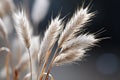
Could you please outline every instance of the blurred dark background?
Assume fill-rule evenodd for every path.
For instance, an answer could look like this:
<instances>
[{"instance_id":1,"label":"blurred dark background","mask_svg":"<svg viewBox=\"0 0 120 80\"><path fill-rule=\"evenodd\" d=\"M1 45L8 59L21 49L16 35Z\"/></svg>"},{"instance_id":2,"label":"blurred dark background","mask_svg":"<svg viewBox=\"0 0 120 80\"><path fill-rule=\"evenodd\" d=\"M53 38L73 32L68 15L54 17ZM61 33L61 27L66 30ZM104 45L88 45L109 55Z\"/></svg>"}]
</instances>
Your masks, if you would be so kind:
<instances>
[{"instance_id":1,"label":"blurred dark background","mask_svg":"<svg viewBox=\"0 0 120 80\"><path fill-rule=\"evenodd\" d=\"M97 13L93 20L90 24L86 27L89 32L93 33L98 31L102 28L104 32L102 33L98 36L99 38L110 37L109 39L105 39L103 40L98 44L99 46L93 48L91 51L87 52L87 56L88 55L83 61L79 62L77 62L77 64L66 65L61 67L57 67L53 68L52 74L54 75L56 80L120 80L120 40L120 1L118 0L93 0L92 3L91 7L91 11L97 11ZM86 1L80 0L51 0L51 4L47 15L43 21L39 24L39 32L42 33L43 33L48 25L48 23L51 19L51 14L53 18L59 14L60 12L62 17L66 16L65 20L69 19L78 7L82 7L81 6L84 1L86 6L87 5L92 1L90 0L84 0Z\"/></svg>"}]
</instances>

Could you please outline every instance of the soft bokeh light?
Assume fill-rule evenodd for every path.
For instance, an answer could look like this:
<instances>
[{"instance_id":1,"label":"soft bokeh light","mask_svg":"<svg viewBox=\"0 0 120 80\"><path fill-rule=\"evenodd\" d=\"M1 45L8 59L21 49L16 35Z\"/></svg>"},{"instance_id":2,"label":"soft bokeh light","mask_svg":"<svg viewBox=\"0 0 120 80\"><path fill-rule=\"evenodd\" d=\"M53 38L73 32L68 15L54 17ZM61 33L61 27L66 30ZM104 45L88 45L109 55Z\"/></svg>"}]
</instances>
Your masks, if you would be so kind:
<instances>
[{"instance_id":1,"label":"soft bokeh light","mask_svg":"<svg viewBox=\"0 0 120 80\"><path fill-rule=\"evenodd\" d=\"M104 54L103 54L100 56L99 57L96 64L97 66L98 71L102 73L103 74L109 74L107 75L111 74L114 74L118 69L119 65L117 64L119 64L118 57L116 55L108 53Z\"/></svg>"}]
</instances>

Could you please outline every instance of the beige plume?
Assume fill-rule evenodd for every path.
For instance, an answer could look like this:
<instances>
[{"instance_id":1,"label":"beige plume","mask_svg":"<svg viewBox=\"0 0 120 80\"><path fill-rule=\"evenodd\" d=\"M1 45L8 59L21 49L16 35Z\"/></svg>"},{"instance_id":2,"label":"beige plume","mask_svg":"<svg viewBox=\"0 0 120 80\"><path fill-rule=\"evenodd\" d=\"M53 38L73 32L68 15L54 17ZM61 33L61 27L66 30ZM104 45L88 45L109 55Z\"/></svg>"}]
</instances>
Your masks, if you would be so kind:
<instances>
[{"instance_id":1,"label":"beige plume","mask_svg":"<svg viewBox=\"0 0 120 80\"><path fill-rule=\"evenodd\" d=\"M49 51L51 49L57 40L60 33L63 27L61 24L61 19L60 21L59 17L57 17L53 20L52 20L50 24L48 29L46 30L45 35L42 42L41 41L40 51L38 55L38 60L41 64L41 61L43 61L48 50Z\"/></svg>"},{"instance_id":2,"label":"beige plume","mask_svg":"<svg viewBox=\"0 0 120 80\"><path fill-rule=\"evenodd\" d=\"M31 32L30 28L30 24L27 17L26 12L25 14L24 10L20 10L22 11L19 11L13 14L13 16L15 23L15 28L19 37L27 48L30 48L31 42L30 44L31 35L30 30Z\"/></svg>"},{"instance_id":3,"label":"beige plume","mask_svg":"<svg viewBox=\"0 0 120 80\"><path fill-rule=\"evenodd\" d=\"M74 15L72 17L68 23L67 23L65 28L61 35L59 40L58 43L59 47L63 46L61 45L65 43L63 42L67 42L66 41L73 38L74 37L74 33L78 32L76 31L82 31L80 30L83 26L84 28L84 26L91 18L94 14L92 13L88 13L88 8L87 6L84 10L83 6L82 8L78 9Z\"/></svg>"}]
</instances>

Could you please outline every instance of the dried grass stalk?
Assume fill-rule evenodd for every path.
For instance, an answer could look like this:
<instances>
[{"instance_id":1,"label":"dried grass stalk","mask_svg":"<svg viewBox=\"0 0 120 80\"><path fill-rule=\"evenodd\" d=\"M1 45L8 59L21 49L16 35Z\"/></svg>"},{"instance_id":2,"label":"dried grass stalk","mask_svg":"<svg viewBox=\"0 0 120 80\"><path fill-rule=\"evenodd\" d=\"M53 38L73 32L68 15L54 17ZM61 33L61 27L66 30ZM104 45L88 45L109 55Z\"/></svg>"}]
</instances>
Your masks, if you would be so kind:
<instances>
[{"instance_id":1,"label":"dried grass stalk","mask_svg":"<svg viewBox=\"0 0 120 80\"><path fill-rule=\"evenodd\" d=\"M31 73L27 73L29 74L26 74L23 80L30 80L31 78ZM31 80L36 80L36 76L37 78L36 73L32 73L33 77L33 79Z\"/></svg>"},{"instance_id":2,"label":"dried grass stalk","mask_svg":"<svg viewBox=\"0 0 120 80\"><path fill-rule=\"evenodd\" d=\"M31 65L36 66L34 65L33 65L37 58L38 53L39 51L39 47L40 43L39 36L34 37L36 36L32 37L31 42L31 46L30 51L31 49L30 53L31 52L32 61L34 62L32 62L33 64ZM29 57L28 52L25 52L22 57L19 63L17 64L16 68L19 72L24 69L23 67L27 66L29 61ZM33 73L34 71L36 69L33 69ZM32 68L34 68L33 66Z\"/></svg>"},{"instance_id":3,"label":"dried grass stalk","mask_svg":"<svg viewBox=\"0 0 120 80\"><path fill-rule=\"evenodd\" d=\"M65 43L68 41L70 41L75 38L76 37L75 34L76 33L79 31L81 31L81 28L84 27L84 26L91 18L94 14L93 13L89 13L88 11L88 7L84 8L82 6L82 8L77 10L77 11L66 25L66 26L60 37L58 41L58 48L62 48L64 44L65 46L66 44ZM63 55L66 57L64 58L62 59L65 60L66 63L67 61L67 59L69 60L71 61L69 62L75 61L75 59L78 60L76 58L78 57L75 56L76 54L71 55L70 56L69 51L67 55ZM50 69L52 68L52 64L54 64L54 59L55 61L57 54L59 56L57 53L55 53L53 58L50 64L50 67L48 69L47 75L45 79L45 80L49 80L47 79L48 77L49 72L50 74ZM62 60L61 57L60 58L58 57L60 60L61 61ZM66 47L72 46L73 45L70 45ZM74 40L73 41L73 43L75 43ZM70 53L72 54L74 52ZM69 44L71 44L70 42ZM66 59L65 58L68 58Z\"/></svg>"},{"instance_id":4,"label":"dried grass stalk","mask_svg":"<svg viewBox=\"0 0 120 80\"><path fill-rule=\"evenodd\" d=\"M48 29L46 30L45 35L42 42L41 41L40 51L38 55L38 60L41 64L42 61L44 61L47 51L49 51L53 46L57 40L60 33L63 27L61 24L61 19L60 21L59 17L58 17L53 20L51 22Z\"/></svg>"},{"instance_id":5,"label":"dried grass stalk","mask_svg":"<svg viewBox=\"0 0 120 80\"><path fill-rule=\"evenodd\" d=\"M16 13L15 12L13 16L15 23L16 28L15 26L15 28L19 37L27 48L31 48L30 47L31 33L29 32L31 31L30 28L30 24L27 17L26 12L25 14L24 10L19 11L19 9Z\"/></svg>"},{"instance_id":6,"label":"dried grass stalk","mask_svg":"<svg viewBox=\"0 0 120 80\"><path fill-rule=\"evenodd\" d=\"M0 36L1 36L5 39L7 36L7 32L6 27L2 19L0 17Z\"/></svg>"},{"instance_id":7,"label":"dried grass stalk","mask_svg":"<svg viewBox=\"0 0 120 80\"><path fill-rule=\"evenodd\" d=\"M75 61L80 60L85 56L85 54L84 56L85 51L80 49L73 49L75 50L70 50L65 53L62 53L56 57L53 63L53 65L59 66L65 64L69 63L69 64Z\"/></svg>"},{"instance_id":8,"label":"dried grass stalk","mask_svg":"<svg viewBox=\"0 0 120 80\"><path fill-rule=\"evenodd\" d=\"M93 44L94 46L97 41L98 43L98 39L95 39L95 36L91 34L83 34L85 35L81 35L76 38L70 40L63 44L62 48L59 55L56 57L53 63L53 65L61 65L66 63L70 63L78 60L84 56L84 54L88 48L93 46Z\"/></svg>"},{"instance_id":9,"label":"dried grass stalk","mask_svg":"<svg viewBox=\"0 0 120 80\"><path fill-rule=\"evenodd\" d=\"M38 55L38 60L41 68L41 66L42 66L42 70L39 72L43 72L41 74L41 78L43 78L43 74L45 70L46 65L49 57L51 53L52 48L57 40L58 40L58 37L63 28L63 25L61 23L62 20L58 18L61 16L59 16L57 17L53 20L51 22L48 29L46 30L45 35L42 42L40 47L40 51ZM41 65L42 63L43 65ZM38 74L39 76L39 73Z\"/></svg>"},{"instance_id":10,"label":"dried grass stalk","mask_svg":"<svg viewBox=\"0 0 120 80\"><path fill-rule=\"evenodd\" d=\"M9 62L10 58L9 60L10 56L10 54L7 54L6 59L5 68L6 66L6 80L10 80L9 67L10 66Z\"/></svg>"},{"instance_id":11,"label":"dried grass stalk","mask_svg":"<svg viewBox=\"0 0 120 80\"><path fill-rule=\"evenodd\" d=\"M63 44L61 52L65 52L69 50L80 49L84 49L84 50L95 45L96 42L98 42L98 39L95 39L95 35L91 34L83 34L85 35L80 35L76 38L74 38L70 40Z\"/></svg>"},{"instance_id":12,"label":"dried grass stalk","mask_svg":"<svg viewBox=\"0 0 120 80\"><path fill-rule=\"evenodd\" d=\"M94 14L95 13L90 13L88 12L88 8L87 6L84 10L83 6L82 8L78 9L74 15L72 17L68 23L67 23L65 28L60 37L59 42L58 40L58 44L61 48L62 44L64 44L64 42L66 42L68 40L73 38L74 36L74 32L75 34L78 30L79 32L81 28L84 27L84 26L91 18Z\"/></svg>"},{"instance_id":13,"label":"dried grass stalk","mask_svg":"<svg viewBox=\"0 0 120 80\"><path fill-rule=\"evenodd\" d=\"M10 49L6 47L1 47L0 50L1 53L3 51L10 52Z\"/></svg>"},{"instance_id":14,"label":"dried grass stalk","mask_svg":"<svg viewBox=\"0 0 120 80\"><path fill-rule=\"evenodd\" d=\"M30 71L32 74L32 61L30 49L31 41L31 35L30 28L30 24L28 20L27 16L24 10L22 8L22 10L15 13L14 13L13 17L16 24L16 30L19 37L23 42L28 51L30 64ZM32 80L32 76L31 75L31 80Z\"/></svg>"}]
</instances>

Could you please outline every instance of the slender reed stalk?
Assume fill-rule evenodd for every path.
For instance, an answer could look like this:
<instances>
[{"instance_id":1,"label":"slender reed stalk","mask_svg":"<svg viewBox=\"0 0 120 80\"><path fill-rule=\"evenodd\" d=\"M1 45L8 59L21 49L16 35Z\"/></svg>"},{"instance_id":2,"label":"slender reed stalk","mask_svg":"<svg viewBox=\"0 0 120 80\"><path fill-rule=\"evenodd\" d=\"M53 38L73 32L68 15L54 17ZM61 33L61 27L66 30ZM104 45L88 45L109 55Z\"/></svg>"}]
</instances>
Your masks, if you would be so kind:
<instances>
[{"instance_id":1,"label":"slender reed stalk","mask_svg":"<svg viewBox=\"0 0 120 80\"><path fill-rule=\"evenodd\" d=\"M32 80L32 60L30 52L30 49L28 49L29 56L30 66L31 78L31 80Z\"/></svg>"},{"instance_id":2,"label":"slender reed stalk","mask_svg":"<svg viewBox=\"0 0 120 80\"><path fill-rule=\"evenodd\" d=\"M57 17L53 20L51 22L48 29L46 30L45 35L42 42L40 47L40 51L38 55L38 60L40 64L43 62L42 72L43 74L46 66L46 64L51 53L51 51L54 45L57 40L59 35L62 30L63 26L61 25L61 21L63 20L59 19L59 16ZM42 73L41 76L43 75Z\"/></svg>"},{"instance_id":3,"label":"slender reed stalk","mask_svg":"<svg viewBox=\"0 0 120 80\"><path fill-rule=\"evenodd\" d=\"M51 67L52 69L52 64L54 60L57 55L57 54L59 47L57 47L57 48L51 61L46 75L45 80L48 80L48 77L50 73Z\"/></svg>"},{"instance_id":4,"label":"slender reed stalk","mask_svg":"<svg viewBox=\"0 0 120 80\"><path fill-rule=\"evenodd\" d=\"M10 80L9 69L9 58L10 58L9 54L7 54L6 59L6 80Z\"/></svg>"}]
</instances>

